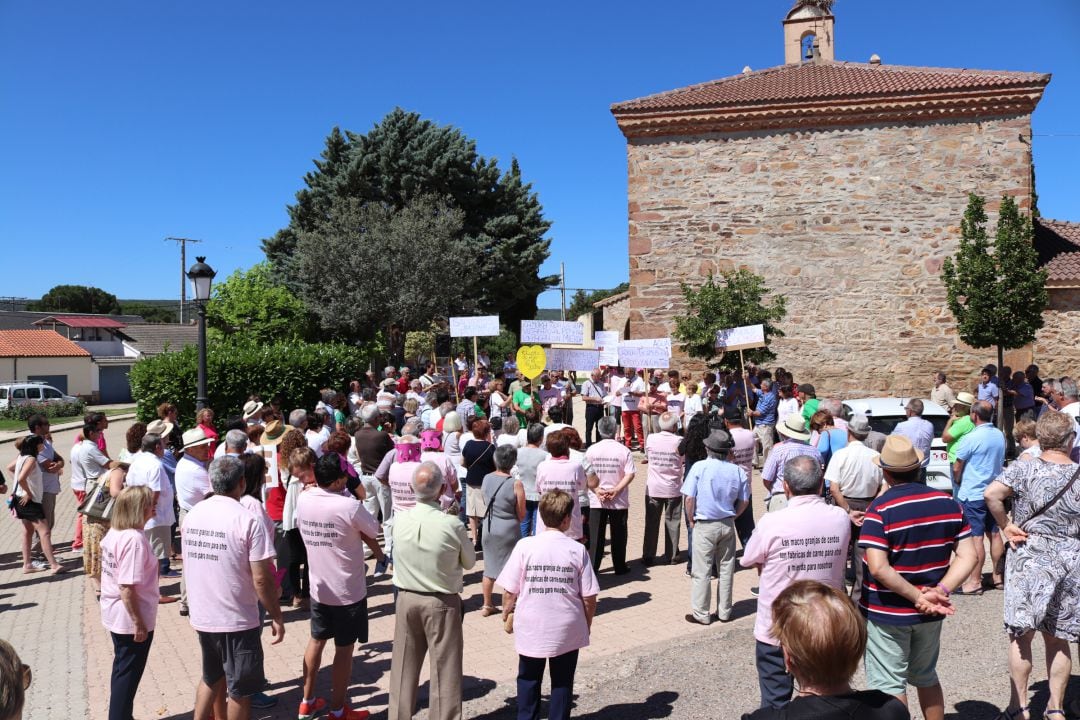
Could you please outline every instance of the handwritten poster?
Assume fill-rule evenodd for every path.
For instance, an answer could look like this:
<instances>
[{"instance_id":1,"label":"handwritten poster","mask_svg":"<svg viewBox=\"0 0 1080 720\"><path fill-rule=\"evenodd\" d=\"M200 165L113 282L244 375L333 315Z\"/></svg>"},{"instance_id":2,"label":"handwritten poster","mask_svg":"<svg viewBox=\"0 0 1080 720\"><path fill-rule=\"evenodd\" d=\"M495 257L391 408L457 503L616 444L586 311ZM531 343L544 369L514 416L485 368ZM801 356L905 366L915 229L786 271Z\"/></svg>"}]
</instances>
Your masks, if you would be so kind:
<instances>
[{"instance_id":1,"label":"handwritten poster","mask_svg":"<svg viewBox=\"0 0 1080 720\"><path fill-rule=\"evenodd\" d=\"M626 345L624 341L618 345L619 365L628 368L642 368L663 369L668 367L670 359L669 352L662 347Z\"/></svg>"},{"instance_id":2,"label":"handwritten poster","mask_svg":"<svg viewBox=\"0 0 1080 720\"><path fill-rule=\"evenodd\" d=\"M729 351L761 347L765 346L764 331L762 324L724 329L718 332L716 338L716 346L717 350Z\"/></svg>"},{"instance_id":3,"label":"handwritten poster","mask_svg":"<svg viewBox=\"0 0 1080 720\"><path fill-rule=\"evenodd\" d=\"M499 323L499 316L458 317L449 317L450 337L475 337L498 336L500 332Z\"/></svg>"},{"instance_id":4,"label":"handwritten poster","mask_svg":"<svg viewBox=\"0 0 1080 720\"><path fill-rule=\"evenodd\" d=\"M623 340L618 344L633 347L652 347L663 348L667 354L667 359L671 359L671 341L669 337L664 338L642 339Z\"/></svg>"},{"instance_id":5,"label":"handwritten poster","mask_svg":"<svg viewBox=\"0 0 1080 720\"><path fill-rule=\"evenodd\" d=\"M596 331L594 334L594 342L599 352L599 364L609 366L618 366L618 346L620 339L620 333L617 331Z\"/></svg>"},{"instance_id":6,"label":"handwritten poster","mask_svg":"<svg viewBox=\"0 0 1080 720\"><path fill-rule=\"evenodd\" d=\"M599 367L601 353L597 350L584 350L551 348L546 351L546 366L548 370L583 371L590 371Z\"/></svg>"},{"instance_id":7,"label":"handwritten poster","mask_svg":"<svg viewBox=\"0 0 1080 720\"><path fill-rule=\"evenodd\" d=\"M582 344L584 339L584 329L582 323L574 321L554 321L522 320L521 325L521 335L520 339L521 343L562 344Z\"/></svg>"}]
</instances>

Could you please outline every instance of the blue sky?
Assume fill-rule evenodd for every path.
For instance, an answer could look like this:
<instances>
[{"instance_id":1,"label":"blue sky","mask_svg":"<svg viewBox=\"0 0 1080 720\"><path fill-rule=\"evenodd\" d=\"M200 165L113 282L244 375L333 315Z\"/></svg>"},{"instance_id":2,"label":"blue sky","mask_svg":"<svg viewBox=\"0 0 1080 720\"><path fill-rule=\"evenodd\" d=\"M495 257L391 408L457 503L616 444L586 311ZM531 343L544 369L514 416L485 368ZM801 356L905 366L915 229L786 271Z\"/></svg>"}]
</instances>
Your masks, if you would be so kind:
<instances>
[{"instance_id":1,"label":"blue sky","mask_svg":"<svg viewBox=\"0 0 1080 720\"><path fill-rule=\"evenodd\" d=\"M9 259L0 294L35 297L59 283L94 284L123 298L170 298L179 295L179 248L162 240L169 235L204 239L197 248L222 275L262 260L259 241L287 223L286 209L333 125L364 133L396 105L459 128L477 141L479 151L506 164L515 155L553 222L550 273L565 260L568 287L610 287L626 279L626 145L608 110L610 103L783 62L781 21L792 0L741 2L512 2L413 3L238 1L15 2L0 2L0 244ZM1045 216L1080 221L1080 41L1080 3L1070 0L887 3L837 0L837 58L864 62L875 52L887 63L1052 72L1054 77L1033 119L1040 208ZM15 258L37 257L34 271L15 271ZM541 307L557 307L558 295L542 296Z\"/></svg>"}]
</instances>

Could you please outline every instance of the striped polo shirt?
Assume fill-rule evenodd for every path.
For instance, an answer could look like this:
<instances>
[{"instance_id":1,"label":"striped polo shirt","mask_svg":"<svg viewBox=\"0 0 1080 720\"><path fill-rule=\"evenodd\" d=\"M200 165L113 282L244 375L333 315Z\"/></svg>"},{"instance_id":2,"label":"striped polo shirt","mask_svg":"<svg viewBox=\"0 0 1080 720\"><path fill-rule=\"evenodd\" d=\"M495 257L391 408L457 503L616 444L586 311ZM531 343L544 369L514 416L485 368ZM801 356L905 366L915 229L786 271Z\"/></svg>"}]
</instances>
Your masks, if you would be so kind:
<instances>
[{"instance_id":1,"label":"striped polo shirt","mask_svg":"<svg viewBox=\"0 0 1080 720\"><path fill-rule=\"evenodd\" d=\"M871 503L867 510L859 538L860 548L886 550L889 564L906 580L916 586L933 586L940 582L947 572L956 543L970 536L970 528L958 503L946 494L933 490L920 483L906 483L892 487ZM864 559L863 586L860 601L861 610L872 622L885 625L910 625L940 620L942 616L926 616L917 612L913 604L876 581Z\"/></svg>"}]
</instances>

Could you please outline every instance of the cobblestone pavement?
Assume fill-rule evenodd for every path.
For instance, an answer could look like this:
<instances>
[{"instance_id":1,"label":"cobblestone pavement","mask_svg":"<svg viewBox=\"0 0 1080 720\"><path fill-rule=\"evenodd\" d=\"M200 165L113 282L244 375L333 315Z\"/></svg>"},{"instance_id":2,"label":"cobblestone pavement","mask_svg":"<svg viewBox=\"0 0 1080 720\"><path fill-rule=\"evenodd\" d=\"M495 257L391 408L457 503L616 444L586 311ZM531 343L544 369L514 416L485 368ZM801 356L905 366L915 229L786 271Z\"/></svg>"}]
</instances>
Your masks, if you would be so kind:
<instances>
[{"instance_id":1,"label":"cobblestone pavement","mask_svg":"<svg viewBox=\"0 0 1080 720\"><path fill-rule=\"evenodd\" d=\"M706 628L684 622L689 606L689 582L682 564L644 569L638 561L642 542L645 466L639 463L639 475L632 485L629 552L633 572L616 578L606 560L600 576L601 593L590 647L582 652L577 675L577 716L589 718L733 718L756 707L758 701L752 631L755 602L748 589L757 582L753 571L739 571L735 580L735 621ZM25 717L106 717L111 644L82 575L78 571L59 577L21 576L16 525L7 518L0 521L0 636L10 640L36 673ZM989 592L981 598L960 598L958 615L946 622L940 666L950 718L992 718L1007 699L1006 642L1000 629L1001 593ZM498 617L481 618L480 565L465 578L465 717L512 718L517 657ZM136 699L136 718L189 718L200 670L195 634L174 603L161 608L148 668ZM380 714L386 707L393 619L390 581L369 582L370 642L357 652L349 689L353 704ZM287 610L286 639L277 646L266 645L267 692L280 701L274 709L254 712L253 718L295 718L302 653L308 637L307 611ZM60 498L56 535L64 548L71 539L75 504L69 493ZM1036 686L1035 708L1045 703L1045 673L1036 665L1032 681ZM108 432L109 448L119 448L126 423L115 423ZM329 693L329 669L324 667L319 679L318 693ZM58 434L57 447L66 453L74 433ZM165 594L177 593L176 581L162 583ZM426 716L426 686L421 693L421 717ZM760 488L754 511L760 515Z\"/></svg>"}]
</instances>

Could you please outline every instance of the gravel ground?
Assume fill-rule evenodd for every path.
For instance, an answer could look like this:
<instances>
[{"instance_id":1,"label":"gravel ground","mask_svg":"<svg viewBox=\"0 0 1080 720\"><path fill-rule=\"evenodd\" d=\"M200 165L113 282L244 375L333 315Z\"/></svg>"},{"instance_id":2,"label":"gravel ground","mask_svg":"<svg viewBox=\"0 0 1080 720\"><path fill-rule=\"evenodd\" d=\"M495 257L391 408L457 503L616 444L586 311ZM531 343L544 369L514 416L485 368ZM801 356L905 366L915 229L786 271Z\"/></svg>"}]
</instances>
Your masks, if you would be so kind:
<instances>
[{"instance_id":1,"label":"gravel ground","mask_svg":"<svg viewBox=\"0 0 1080 720\"><path fill-rule=\"evenodd\" d=\"M577 669L575 688L577 695L574 717L592 720L618 720L652 718L736 718L756 708L759 698L754 660L753 614L725 625L702 628L700 636L674 647L667 643L642 647L632 654L590 661L586 650ZM991 720L1008 702L1007 641L1001 626L1001 592L989 591L984 596L956 598L957 614L945 621L938 669L946 696L946 718L960 720ZM466 692L465 716L474 720L498 720L515 717L513 684L480 685ZM1032 674L1032 718L1040 718L1048 697L1045 668L1039 666L1042 657L1041 642L1037 640L1033 652L1036 664ZM1080 699L1080 664L1074 655L1074 670L1067 697L1071 702ZM861 670L854 680L855 687L866 687ZM921 718L913 692L913 718Z\"/></svg>"}]
</instances>

